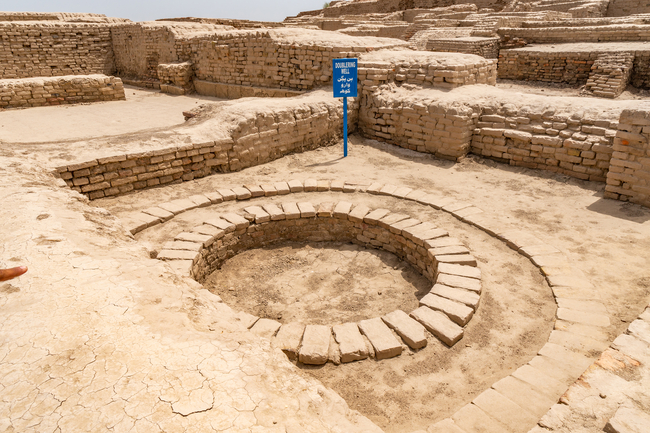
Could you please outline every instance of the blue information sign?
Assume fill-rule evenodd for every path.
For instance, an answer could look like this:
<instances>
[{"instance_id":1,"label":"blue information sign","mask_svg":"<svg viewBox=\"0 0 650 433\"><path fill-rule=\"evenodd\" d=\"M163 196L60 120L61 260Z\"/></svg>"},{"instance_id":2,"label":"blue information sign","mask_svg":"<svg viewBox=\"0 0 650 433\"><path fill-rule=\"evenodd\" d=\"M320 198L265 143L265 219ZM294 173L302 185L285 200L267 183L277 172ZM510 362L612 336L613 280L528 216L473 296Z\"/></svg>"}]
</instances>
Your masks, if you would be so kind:
<instances>
[{"instance_id":1,"label":"blue information sign","mask_svg":"<svg viewBox=\"0 0 650 433\"><path fill-rule=\"evenodd\" d=\"M347 59L333 59L333 83L334 97L357 97L357 71L358 59L354 58Z\"/></svg>"},{"instance_id":2,"label":"blue information sign","mask_svg":"<svg viewBox=\"0 0 650 433\"><path fill-rule=\"evenodd\" d=\"M357 72L358 60L355 58L347 59L333 59L332 63L333 71L333 94L335 98L339 97L343 97L343 127L344 149L344 157L346 157L348 152L347 139L348 124L347 107L347 97L357 97Z\"/></svg>"}]
</instances>

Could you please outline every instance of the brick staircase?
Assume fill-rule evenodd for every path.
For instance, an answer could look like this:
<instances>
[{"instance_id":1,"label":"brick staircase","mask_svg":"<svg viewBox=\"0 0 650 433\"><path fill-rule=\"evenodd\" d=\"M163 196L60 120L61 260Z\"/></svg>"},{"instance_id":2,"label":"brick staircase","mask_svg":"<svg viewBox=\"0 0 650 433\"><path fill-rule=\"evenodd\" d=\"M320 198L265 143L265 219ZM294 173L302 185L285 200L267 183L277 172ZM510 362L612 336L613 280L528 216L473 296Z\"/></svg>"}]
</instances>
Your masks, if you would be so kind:
<instances>
[{"instance_id":1,"label":"brick staircase","mask_svg":"<svg viewBox=\"0 0 650 433\"><path fill-rule=\"evenodd\" d=\"M409 26L403 35L402 35L401 39L408 41L418 32L420 31L429 29L431 26L430 24L422 23L417 23L415 24L409 25Z\"/></svg>"}]
</instances>

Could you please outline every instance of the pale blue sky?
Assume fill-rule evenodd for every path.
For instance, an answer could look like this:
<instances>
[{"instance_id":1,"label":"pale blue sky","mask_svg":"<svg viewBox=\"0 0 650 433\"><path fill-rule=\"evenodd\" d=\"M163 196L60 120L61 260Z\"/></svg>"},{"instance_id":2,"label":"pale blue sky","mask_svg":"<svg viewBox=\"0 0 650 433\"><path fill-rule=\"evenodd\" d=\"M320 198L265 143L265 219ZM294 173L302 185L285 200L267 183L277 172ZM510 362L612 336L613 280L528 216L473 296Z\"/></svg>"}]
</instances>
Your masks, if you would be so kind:
<instances>
[{"instance_id":1,"label":"pale blue sky","mask_svg":"<svg viewBox=\"0 0 650 433\"><path fill-rule=\"evenodd\" d=\"M105 0L101 1L83 0L0 0L0 11L66 12L83 12L100 13L113 17L129 18L134 21L143 21L163 18L186 17L228 18L267 21L281 21L288 16L292 16L302 11L318 9L322 8L324 0L278 0L274 1L256 0L234 0L230 1L222 0L192 0L188 1L178 0Z\"/></svg>"}]
</instances>

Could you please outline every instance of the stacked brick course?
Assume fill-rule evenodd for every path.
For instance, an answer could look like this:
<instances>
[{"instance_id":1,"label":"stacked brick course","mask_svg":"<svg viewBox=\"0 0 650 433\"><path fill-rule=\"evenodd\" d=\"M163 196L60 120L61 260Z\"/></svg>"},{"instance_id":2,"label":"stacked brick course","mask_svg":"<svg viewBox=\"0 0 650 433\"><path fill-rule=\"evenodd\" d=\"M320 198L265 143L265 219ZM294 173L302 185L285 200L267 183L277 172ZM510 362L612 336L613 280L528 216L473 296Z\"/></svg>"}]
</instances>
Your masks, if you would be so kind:
<instances>
[{"instance_id":1,"label":"stacked brick course","mask_svg":"<svg viewBox=\"0 0 650 433\"><path fill-rule=\"evenodd\" d=\"M646 14L650 13L650 5L647 1L641 0L610 0L608 4L607 13L607 17L612 17L625 16L637 14Z\"/></svg>"},{"instance_id":2,"label":"stacked brick course","mask_svg":"<svg viewBox=\"0 0 650 433\"><path fill-rule=\"evenodd\" d=\"M232 84L216 83L208 81L194 79L193 84L196 92L202 95L228 99L236 99L246 97L286 97L299 96L305 92L295 90L271 88L267 87L255 87Z\"/></svg>"},{"instance_id":3,"label":"stacked brick course","mask_svg":"<svg viewBox=\"0 0 650 433\"><path fill-rule=\"evenodd\" d=\"M0 108L29 107L103 101L125 100L125 96L122 82L119 78L100 75L90 75L88 76L72 76L22 79L18 80L0 80Z\"/></svg>"},{"instance_id":4,"label":"stacked brick course","mask_svg":"<svg viewBox=\"0 0 650 433\"><path fill-rule=\"evenodd\" d=\"M228 138L143 152L122 154L59 167L57 171L70 187L87 195L92 199L123 194L136 190L177 182L188 181L218 172L234 171L268 162L293 152L313 149L335 143L341 138L343 111L339 101L332 100L325 102L312 102L308 104L301 104L297 101L284 108L248 111L235 127ZM350 132L354 131L357 120L356 102L352 99L349 109Z\"/></svg>"},{"instance_id":5,"label":"stacked brick course","mask_svg":"<svg viewBox=\"0 0 650 433\"><path fill-rule=\"evenodd\" d=\"M506 44L510 40L517 39L529 44L534 43L563 43L569 41L594 42L648 41L650 40L650 25L634 24L615 24L617 25L597 26L567 27L531 28L500 28L496 31Z\"/></svg>"},{"instance_id":6,"label":"stacked brick course","mask_svg":"<svg viewBox=\"0 0 650 433\"><path fill-rule=\"evenodd\" d=\"M157 68L157 75L160 82L161 91L163 92L177 94L183 94L193 91L193 86L192 79L193 71L191 62L182 62L184 63L159 64Z\"/></svg>"},{"instance_id":7,"label":"stacked brick course","mask_svg":"<svg viewBox=\"0 0 650 433\"><path fill-rule=\"evenodd\" d=\"M501 50L498 63L498 77L504 79L580 84L586 82L591 72L594 63L601 53L593 52L576 52L570 53L559 51L540 51Z\"/></svg>"},{"instance_id":8,"label":"stacked brick course","mask_svg":"<svg viewBox=\"0 0 650 433\"><path fill-rule=\"evenodd\" d=\"M118 18L111 18L107 17L103 14L85 13L65 13L55 12L51 13L43 12L0 12L0 21L56 21L79 22L118 22L127 21L129 20Z\"/></svg>"},{"instance_id":9,"label":"stacked brick course","mask_svg":"<svg viewBox=\"0 0 650 433\"><path fill-rule=\"evenodd\" d=\"M605 197L638 203L650 208L650 110L646 109L638 110L624 110L620 117L619 127L614 140L613 152L605 190Z\"/></svg>"},{"instance_id":10,"label":"stacked brick course","mask_svg":"<svg viewBox=\"0 0 650 433\"><path fill-rule=\"evenodd\" d=\"M478 122L472 140L472 153L514 165L557 172L581 179L604 182L610 163L612 152L612 142L617 124L606 120L600 120L577 113L572 115L556 114L554 108L538 109L505 105L497 108L486 107Z\"/></svg>"},{"instance_id":11,"label":"stacked brick course","mask_svg":"<svg viewBox=\"0 0 650 433\"><path fill-rule=\"evenodd\" d=\"M115 54L116 71L118 75L148 82L158 82L158 65L191 61L198 48L197 42L201 39L215 39L220 32L231 29L231 27L208 24L182 23L145 22L141 23L131 23L112 26L111 33Z\"/></svg>"},{"instance_id":12,"label":"stacked brick course","mask_svg":"<svg viewBox=\"0 0 650 433\"><path fill-rule=\"evenodd\" d=\"M266 246L279 242L290 241L329 242L333 241L350 242L388 251L407 261L430 280L435 281L435 263L428 255L427 248L404 237L401 232L395 233L377 224L369 224L363 221L351 221L346 214L341 218L332 217L330 207L329 215L318 217L314 215L300 218L300 214L286 216L281 220L252 224L247 228L229 233L200 252L193 267L193 274L199 282L222 266L224 262L243 251Z\"/></svg>"},{"instance_id":13,"label":"stacked brick course","mask_svg":"<svg viewBox=\"0 0 650 433\"><path fill-rule=\"evenodd\" d=\"M390 83L405 84L410 84L440 88L456 88L464 85L479 84L496 85L496 61L487 59L472 55L458 55L451 57L447 55L437 53L396 51L391 53L391 60L386 60L384 54L371 54L362 56L359 63L358 80L364 92L372 92L379 86Z\"/></svg>"},{"instance_id":14,"label":"stacked brick course","mask_svg":"<svg viewBox=\"0 0 650 433\"><path fill-rule=\"evenodd\" d=\"M0 22L0 78L18 78L97 74L112 74L114 67L114 61L110 30L110 26L105 24L91 24L52 22Z\"/></svg>"},{"instance_id":15,"label":"stacked brick course","mask_svg":"<svg viewBox=\"0 0 650 433\"><path fill-rule=\"evenodd\" d=\"M593 64L591 73L585 87L585 91L597 96L612 98L618 97L625 89L629 82L632 70L634 55L631 53L617 53L613 54L601 55Z\"/></svg>"},{"instance_id":16,"label":"stacked brick course","mask_svg":"<svg viewBox=\"0 0 650 433\"><path fill-rule=\"evenodd\" d=\"M478 109L461 104L449 104L437 102L433 99L418 99L414 98L407 100L398 96L392 97L386 94L377 93L364 96L359 117L359 128L365 136L420 152L431 153L438 157L446 159L459 160L468 153L478 117Z\"/></svg>"},{"instance_id":17,"label":"stacked brick course","mask_svg":"<svg viewBox=\"0 0 650 433\"><path fill-rule=\"evenodd\" d=\"M332 82L332 59L358 57L362 54L380 48L386 48L405 45L399 41L390 42L386 40L367 40L365 45L354 43L354 39L346 37L346 41L335 41L338 45L327 43L300 42L292 38L289 28L277 30L242 31L222 33L216 41L200 41L196 57L195 66L197 79L213 82L247 86L306 90ZM314 33L314 38L322 38L321 34Z\"/></svg>"},{"instance_id":18,"label":"stacked brick course","mask_svg":"<svg viewBox=\"0 0 650 433\"><path fill-rule=\"evenodd\" d=\"M441 52L454 52L478 55L488 59L496 59L499 55L499 38L468 37L462 38L429 39L426 45L426 49L430 51Z\"/></svg>"},{"instance_id":19,"label":"stacked brick course","mask_svg":"<svg viewBox=\"0 0 650 433\"><path fill-rule=\"evenodd\" d=\"M592 73L594 74L593 85L598 80L602 81L604 75L611 76L612 80L611 85L606 86L610 94L616 81L613 76L620 77L614 70L620 70L622 78L621 82L631 82L634 86L643 88L650 86L650 46L645 44L626 47L618 45L594 44L587 49L583 46L578 47L571 44L564 44L551 51L546 47L535 48L529 47L518 49L504 49L500 51L498 65L498 77L505 79L580 84L586 83ZM613 66L612 61L620 64Z\"/></svg>"}]
</instances>

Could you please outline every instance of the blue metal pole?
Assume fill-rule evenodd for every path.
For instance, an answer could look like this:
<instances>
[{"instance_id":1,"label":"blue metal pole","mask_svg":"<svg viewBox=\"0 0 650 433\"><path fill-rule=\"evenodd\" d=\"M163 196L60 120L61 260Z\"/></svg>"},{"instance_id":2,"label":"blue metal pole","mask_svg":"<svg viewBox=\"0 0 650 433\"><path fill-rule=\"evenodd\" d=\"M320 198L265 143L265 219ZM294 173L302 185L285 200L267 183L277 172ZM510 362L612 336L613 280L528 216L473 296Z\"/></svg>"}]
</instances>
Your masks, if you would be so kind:
<instances>
[{"instance_id":1,"label":"blue metal pole","mask_svg":"<svg viewBox=\"0 0 650 433\"><path fill-rule=\"evenodd\" d=\"M343 124L344 146L344 157L347 157L348 149L348 135L347 131L348 127L347 114L348 116L347 103L347 97L343 97L343 109L344 113L343 118Z\"/></svg>"}]
</instances>

